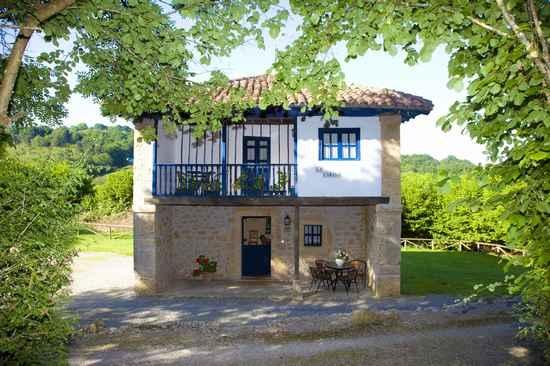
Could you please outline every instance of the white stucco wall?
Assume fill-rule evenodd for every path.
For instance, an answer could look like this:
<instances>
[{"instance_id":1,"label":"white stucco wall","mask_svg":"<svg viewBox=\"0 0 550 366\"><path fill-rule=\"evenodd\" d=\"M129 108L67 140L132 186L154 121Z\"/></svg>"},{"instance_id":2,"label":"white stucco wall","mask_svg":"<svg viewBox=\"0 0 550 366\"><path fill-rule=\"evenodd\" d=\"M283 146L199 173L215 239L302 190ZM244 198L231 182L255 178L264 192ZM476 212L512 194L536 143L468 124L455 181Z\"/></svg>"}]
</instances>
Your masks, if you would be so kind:
<instances>
[{"instance_id":1,"label":"white stucco wall","mask_svg":"<svg viewBox=\"0 0 550 366\"><path fill-rule=\"evenodd\" d=\"M320 116L307 117L304 121L298 120L298 140L297 153L298 175L298 195L306 197L311 196L321 197L350 196L381 196L381 142L380 123L378 117L343 117L339 118L337 127L344 128L360 128L360 160L346 161L337 161L319 160L318 129L325 127Z\"/></svg>"},{"instance_id":2,"label":"white stucco wall","mask_svg":"<svg viewBox=\"0 0 550 366\"><path fill-rule=\"evenodd\" d=\"M298 120L298 137L297 154L298 176L297 195L307 197L370 196L381 196L381 141L380 122L378 117L340 117L336 128L360 128L360 160L342 161L319 160L318 130L326 126L319 115ZM159 132L158 163L208 163L219 164L219 134L210 135L204 140L189 139L190 134L189 127L185 127L174 136L167 136L159 123ZM242 163L242 136L271 136L271 164L294 162L294 150L292 134L292 126L263 125L261 132L259 125L228 127L227 159L228 163ZM183 149L180 147L183 138ZM189 141L192 142L189 150Z\"/></svg>"}]
</instances>

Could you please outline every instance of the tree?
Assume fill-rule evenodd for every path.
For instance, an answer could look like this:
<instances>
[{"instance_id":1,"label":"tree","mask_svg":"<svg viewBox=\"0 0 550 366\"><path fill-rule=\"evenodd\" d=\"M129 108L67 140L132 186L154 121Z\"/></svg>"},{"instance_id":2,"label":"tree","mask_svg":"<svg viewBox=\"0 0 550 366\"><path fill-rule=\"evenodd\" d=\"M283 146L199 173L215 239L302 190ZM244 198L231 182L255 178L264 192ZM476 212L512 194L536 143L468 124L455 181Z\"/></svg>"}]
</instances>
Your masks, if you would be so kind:
<instances>
[{"instance_id":1,"label":"tree","mask_svg":"<svg viewBox=\"0 0 550 366\"><path fill-rule=\"evenodd\" d=\"M222 73L212 70L210 80L199 83L194 80L196 75L189 66L193 63L208 65L213 57L226 56L236 47L253 40L263 47L262 27L267 27L275 37L288 15L288 10L277 7L277 0L250 0L206 2L127 0L34 0L18 1L12 0L0 9L0 36L7 44L6 29L16 29L16 38L2 55L3 78L0 87L0 122L4 127L28 117L48 122L66 112L60 107L68 99L69 89L66 75L79 63L86 67L86 71L81 73L75 90L98 101L104 114L113 117L119 116L131 120L147 114L162 114L169 130L175 130L175 122L189 121L198 124L197 134L206 129L220 129L222 119L241 116L235 112L251 106L251 101L245 100L238 91L220 103L211 104L212 95L226 84L227 79ZM54 46L62 39L74 36L74 47L68 52L58 49L27 62L24 53L31 35L39 29ZM50 79L45 78L43 83L49 87L41 89L21 77L35 66L36 72L50 75ZM188 27L177 28L169 16L175 13L192 24ZM31 113L36 105L57 106L46 113ZM34 98L34 103L22 103L41 91L43 99Z\"/></svg>"},{"instance_id":2,"label":"tree","mask_svg":"<svg viewBox=\"0 0 550 366\"><path fill-rule=\"evenodd\" d=\"M403 224L403 237L433 238L433 229L439 213L442 209L442 197L437 184L438 179L434 174L409 172L403 174L401 179L403 212L402 214Z\"/></svg>"},{"instance_id":3,"label":"tree","mask_svg":"<svg viewBox=\"0 0 550 366\"><path fill-rule=\"evenodd\" d=\"M439 168L443 171L447 172L449 174L456 174L465 173L472 170L475 166L471 161L459 159L451 155L444 159L439 162Z\"/></svg>"},{"instance_id":4,"label":"tree","mask_svg":"<svg viewBox=\"0 0 550 366\"><path fill-rule=\"evenodd\" d=\"M550 8L545 0L517 1L513 0L455 1L442 0L422 1L365 1L301 0L290 2L292 12L303 18L299 36L295 42L279 54L274 66L280 85L289 85L292 91L308 85L320 84L326 76L337 77L341 74L338 60L330 56L332 47L339 43L346 46L348 60L364 55L369 50L383 50L392 54L403 53L408 64L429 60L434 50L444 44L449 55L449 87L459 89L468 81L466 100L453 104L448 114L438 122L446 130L453 125L462 125L478 143L484 144L493 162L487 172L494 177L486 181L498 195L490 202L504 207L502 217L507 229L506 244L527 250L527 256L514 259L528 268L510 289L523 295L524 300L535 316L534 331L550 341L550 248L550 113L550 57L548 41L550 34ZM506 188L521 186L519 190L511 190Z\"/></svg>"},{"instance_id":5,"label":"tree","mask_svg":"<svg viewBox=\"0 0 550 366\"><path fill-rule=\"evenodd\" d=\"M450 156L440 161L426 154L413 154L411 155L402 155L401 160L401 171L404 172L435 173L442 171L450 175L454 175L466 172L475 167L475 165L469 161L458 159L454 156Z\"/></svg>"},{"instance_id":6,"label":"tree","mask_svg":"<svg viewBox=\"0 0 550 366\"><path fill-rule=\"evenodd\" d=\"M434 238L460 240L471 242L502 242L505 236L505 231L501 219L503 212L503 206L491 203L497 193L486 187L479 187L477 174L485 174L481 171L477 172L472 172L458 176L448 182L440 196L441 209L435 214L436 218L431 229Z\"/></svg>"},{"instance_id":7,"label":"tree","mask_svg":"<svg viewBox=\"0 0 550 366\"><path fill-rule=\"evenodd\" d=\"M432 173L436 172L439 167L439 161L431 156L426 154L413 154L411 155L402 155L401 160L401 171L404 172Z\"/></svg>"},{"instance_id":8,"label":"tree","mask_svg":"<svg viewBox=\"0 0 550 366\"><path fill-rule=\"evenodd\" d=\"M22 107L37 114L44 119L59 115L63 115L64 111L62 103L68 100L68 88L66 80L52 80L47 68L34 61L28 62L25 67L21 68L26 48L31 37L38 27L57 15L75 2L75 0L55 0L47 2L37 1L13 1L8 1L0 8L2 23L2 31L0 35L4 45L7 44L5 26L11 25L19 29L7 57L3 52L0 66L3 72L2 82L0 86L0 124L7 128L11 121L24 117L23 110L16 110ZM39 110L50 104L51 110L40 116ZM55 61L54 59L43 56L39 61ZM56 95L52 95L48 90L56 87ZM62 68L58 65L54 70L63 72ZM12 98L15 89L16 97ZM29 92L30 96L24 93ZM41 99L33 98L37 96Z\"/></svg>"},{"instance_id":9,"label":"tree","mask_svg":"<svg viewBox=\"0 0 550 366\"><path fill-rule=\"evenodd\" d=\"M58 162L64 161L83 168L90 174L95 176L104 174L126 166L132 162L133 154L133 130L128 127L96 125L89 128L84 124L67 128L62 126L54 129L49 128L35 127L18 128L12 127L12 136L15 142L15 149L7 151L21 158L30 161L46 156Z\"/></svg>"},{"instance_id":10,"label":"tree","mask_svg":"<svg viewBox=\"0 0 550 366\"><path fill-rule=\"evenodd\" d=\"M50 138L50 142L52 146L63 146L71 143L71 135L68 128L64 127L60 127L52 131Z\"/></svg>"}]
</instances>

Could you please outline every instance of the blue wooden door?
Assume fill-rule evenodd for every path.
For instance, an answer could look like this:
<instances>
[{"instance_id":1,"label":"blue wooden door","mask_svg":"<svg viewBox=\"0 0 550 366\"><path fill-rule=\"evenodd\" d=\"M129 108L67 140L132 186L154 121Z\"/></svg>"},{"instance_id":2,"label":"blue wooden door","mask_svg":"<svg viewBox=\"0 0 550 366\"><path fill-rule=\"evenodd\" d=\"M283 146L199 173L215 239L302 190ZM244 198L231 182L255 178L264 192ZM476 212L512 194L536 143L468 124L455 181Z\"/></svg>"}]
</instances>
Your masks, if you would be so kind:
<instances>
[{"instance_id":1,"label":"blue wooden door","mask_svg":"<svg viewBox=\"0 0 550 366\"><path fill-rule=\"evenodd\" d=\"M247 195L257 195L269 190L270 174L270 137L259 137L245 136L243 139L243 162L242 173L244 176L243 194Z\"/></svg>"},{"instance_id":2,"label":"blue wooden door","mask_svg":"<svg viewBox=\"0 0 550 366\"><path fill-rule=\"evenodd\" d=\"M271 227L270 217L242 217L242 238L242 276L269 276L271 273L271 240L265 239L270 236ZM251 230L256 232L255 240L251 240L248 232L244 232L247 228L246 221L251 219L256 220L262 219L265 227L261 231Z\"/></svg>"}]
</instances>

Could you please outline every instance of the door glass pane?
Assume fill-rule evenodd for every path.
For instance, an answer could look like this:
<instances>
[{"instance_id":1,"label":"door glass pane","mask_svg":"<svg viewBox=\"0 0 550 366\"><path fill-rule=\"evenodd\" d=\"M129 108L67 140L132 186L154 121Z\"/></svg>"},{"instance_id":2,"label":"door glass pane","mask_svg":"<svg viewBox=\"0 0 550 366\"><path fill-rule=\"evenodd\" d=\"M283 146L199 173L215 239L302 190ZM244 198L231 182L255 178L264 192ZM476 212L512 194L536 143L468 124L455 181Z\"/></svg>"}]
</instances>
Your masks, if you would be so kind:
<instances>
[{"instance_id":1,"label":"door glass pane","mask_svg":"<svg viewBox=\"0 0 550 366\"><path fill-rule=\"evenodd\" d=\"M349 139L348 138L349 134L345 133L343 134L342 135L342 143L344 144L348 144Z\"/></svg>"},{"instance_id":2,"label":"door glass pane","mask_svg":"<svg viewBox=\"0 0 550 366\"><path fill-rule=\"evenodd\" d=\"M259 158L261 162L267 162L268 158L268 152L267 148L260 148L260 154Z\"/></svg>"},{"instance_id":3,"label":"door glass pane","mask_svg":"<svg viewBox=\"0 0 550 366\"><path fill-rule=\"evenodd\" d=\"M268 145L268 141L266 140L260 140L260 146L266 146Z\"/></svg>"},{"instance_id":4,"label":"door glass pane","mask_svg":"<svg viewBox=\"0 0 550 366\"><path fill-rule=\"evenodd\" d=\"M323 136L323 142L325 145L329 145L330 143L330 134L328 133L324 133Z\"/></svg>"},{"instance_id":5,"label":"door glass pane","mask_svg":"<svg viewBox=\"0 0 550 366\"><path fill-rule=\"evenodd\" d=\"M350 134L349 135L349 140L351 144L355 144L356 142L356 134L354 133Z\"/></svg>"},{"instance_id":6,"label":"door glass pane","mask_svg":"<svg viewBox=\"0 0 550 366\"><path fill-rule=\"evenodd\" d=\"M356 159L356 147L350 147L349 150L349 158L352 159Z\"/></svg>"},{"instance_id":7,"label":"door glass pane","mask_svg":"<svg viewBox=\"0 0 550 366\"><path fill-rule=\"evenodd\" d=\"M344 146L342 147L343 159L348 159L350 158L349 153L350 148L346 146Z\"/></svg>"},{"instance_id":8,"label":"door glass pane","mask_svg":"<svg viewBox=\"0 0 550 366\"><path fill-rule=\"evenodd\" d=\"M255 146L255 140L247 140L247 146Z\"/></svg>"},{"instance_id":9,"label":"door glass pane","mask_svg":"<svg viewBox=\"0 0 550 366\"><path fill-rule=\"evenodd\" d=\"M331 136L331 144L337 144L338 142L338 135L336 133L332 133Z\"/></svg>"},{"instance_id":10,"label":"door glass pane","mask_svg":"<svg viewBox=\"0 0 550 366\"><path fill-rule=\"evenodd\" d=\"M253 148L247 148L247 161L254 161L255 159L255 149Z\"/></svg>"}]
</instances>

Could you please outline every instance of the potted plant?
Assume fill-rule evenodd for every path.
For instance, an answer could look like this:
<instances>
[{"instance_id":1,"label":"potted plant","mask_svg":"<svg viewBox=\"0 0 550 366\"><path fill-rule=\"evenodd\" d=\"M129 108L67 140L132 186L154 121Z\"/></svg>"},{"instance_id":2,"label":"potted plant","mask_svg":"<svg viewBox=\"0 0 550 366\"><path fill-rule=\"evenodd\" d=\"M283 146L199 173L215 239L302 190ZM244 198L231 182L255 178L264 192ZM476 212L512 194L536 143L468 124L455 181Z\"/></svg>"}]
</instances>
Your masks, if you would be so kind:
<instances>
[{"instance_id":1,"label":"potted plant","mask_svg":"<svg viewBox=\"0 0 550 366\"><path fill-rule=\"evenodd\" d=\"M235 179L234 185L235 189L241 190L245 190L248 185L247 183L248 179L248 175L244 172L242 172L239 177Z\"/></svg>"},{"instance_id":2,"label":"potted plant","mask_svg":"<svg viewBox=\"0 0 550 366\"><path fill-rule=\"evenodd\" d=\"M283 171L278 171L277 174L277 182L272 185L271 189L274 195L284 195L285 192L287 187L288 181L287 174Z\"/></svg>"},{"instance_id":3,"label":"potted plant","mask_svg":"<svg viewBox=\"0 0 550 366\"><path fill-rule=\"evenodd\" d=\"M350 257L348 253L345 249L339 248L336 251L335 258L335 262L338 267L342 267L348 260L349 262Z\"/></svg>"},{"instance_id":4,"label":"potted plant","mask_svg":"<svg viewBox=\"0 0 550 366\"><path fill-rule=\"evenodd\" d=\"M221 181L216 178L211 179L213 180L207 181L203 181L201 184L201 189L202 195L207 196L219 196L221 191Z\"/></svg>"},{"instance_id":5,"label":"potted plant","mask_svg":"<svg viewBox=\"0 0 550 366\"><path fill-rule=\"evenodd\" d=\"M192 273L193 277L198 277L205 278L204 274L208 274L215 273L217 270L217 262L215 261L211 261L207 256L203 255L200 255L196 258L195 263L198 264L198 268L193 269Z\"/></svg>"},{"instance_id":6,"label":"potted plant","mask_svg":"<svg viewBox=\"0 0 550 366\"><path fill-rule=\"evenodd\" d=\"M249 175L245 172L242 172L240 176L235 180L234 185L235 189L240 189L244 193L255 193L263 191L265 186L265 181L263 175Z\"/></svg>"},{"instance_id":7,"label":"potted plant","mask_svg":"<svg viewBox=\"0 0 550 366\"><path fill-rule=\"evenodd\" d=\"M184 173L180 173L177 179L178 183L176 187L176 193L184 195L192 195L193 197L195 194L196 196L201 184L200 180L192 175L188 175Z\"/></svg>"}]
</instances>

